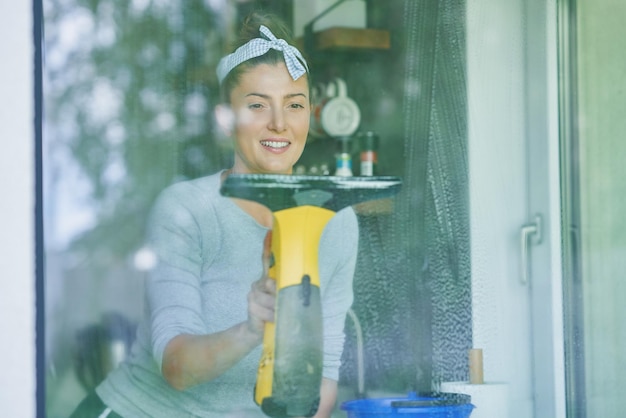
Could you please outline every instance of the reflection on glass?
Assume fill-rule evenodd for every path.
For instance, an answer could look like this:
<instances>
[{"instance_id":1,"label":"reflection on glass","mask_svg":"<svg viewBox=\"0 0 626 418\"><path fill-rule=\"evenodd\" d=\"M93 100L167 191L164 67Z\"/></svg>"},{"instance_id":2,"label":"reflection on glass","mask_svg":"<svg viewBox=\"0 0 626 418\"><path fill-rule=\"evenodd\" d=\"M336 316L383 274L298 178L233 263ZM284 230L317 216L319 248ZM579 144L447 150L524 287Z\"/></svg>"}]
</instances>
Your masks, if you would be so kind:
<instances>
[{"instance_id":1,"label":"reflection on glass","mask_svg":"<svg viewBox=\"0 0 626 418\"><path fill-rule=\"evenodd\" d=\"M45 62L46 232L47 269L46 289L48 368L48 410L51 416L64 416L83 395L84 387L75 379L90 370L90 379L103 375L104 360L95 358L98 350L115 342L115 329L102 329L112 314L134 324L140 316L143 297L143 275L150 263L142 249L146 214L156 195L167 185L180 179L196 177L226 165L227 152L212 131L211 111L215 95L212 67L221 52L219 45L225 22L217 11L198 2L180 7L161 2L129 2L122 5L115 2L47 1L45 5ZM97 340L85 338L92 331L99 331ZM93 364L83 365L89 351Z\"/></svg>"},{"instance_id":2,"label":"reflection on glass","mask_svg":"<svg viewBox=\"0 0 626 418\"><path fill-rule=\"evenodd\" d=\"M238 19L254 7L270 8L288 18L293 12L290 2L174 2L47 0L45 4L45 167L47 411L50 417L67 416L93 384L125 353L143 309L143 280L154 261L144 247L145 219L157 195L170 184L207 175L231 166L231 142L216 128L212 114L219 94L214 68L230 40ZM361 112L359 131L373 131L379 136L378 173L403 177L405 184L402 194L388 206L359 213L360 241L353 308L363 327L367 389L372 393L402 393L429 389L437 382L467 379L466 351L471 345L468 209L467 194L464 29L464 1L422 2L395 0L382 4L367 2L367 25L390 33L389 49L307 51L317 79L321 84L341 76ZM329 138L311 138L301 162L304 167L335 167L336 144ZM349 321L339 383L353 399L356 386L356 340L353 326Z\"/></svg>"}]
</instances>

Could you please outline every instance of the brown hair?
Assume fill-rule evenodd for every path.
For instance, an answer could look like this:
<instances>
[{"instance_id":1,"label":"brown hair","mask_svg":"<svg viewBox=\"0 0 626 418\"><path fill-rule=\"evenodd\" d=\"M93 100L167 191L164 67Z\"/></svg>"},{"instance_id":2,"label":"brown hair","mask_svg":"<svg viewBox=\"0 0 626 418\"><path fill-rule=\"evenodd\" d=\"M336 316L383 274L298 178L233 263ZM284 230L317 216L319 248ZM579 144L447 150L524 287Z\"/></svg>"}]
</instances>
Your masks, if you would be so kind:
<instances>
[{"instance_id":1,"label":"brown hair","mask_svg":"<svg viewBox=\"0 0 626 418\"><path fill-rule=\"evenodd\" d=\"M279 39L285 40L288 44L293 45L293 40L291 32L287 25L278 17L272 14L255 11L248 15L244 20L240 29L238 38L233 51L253 39L261 37L260 26L264 25ZM238 84L242 74L251 68L261 64L269 64L273 65L284 62L284 54L280 51L270 49L268 52L261 56L249 60L242 63L229 72L221 84L221 95L222 101L228 103L230 100L230 93Z\"/></svg>"}]
</instances>

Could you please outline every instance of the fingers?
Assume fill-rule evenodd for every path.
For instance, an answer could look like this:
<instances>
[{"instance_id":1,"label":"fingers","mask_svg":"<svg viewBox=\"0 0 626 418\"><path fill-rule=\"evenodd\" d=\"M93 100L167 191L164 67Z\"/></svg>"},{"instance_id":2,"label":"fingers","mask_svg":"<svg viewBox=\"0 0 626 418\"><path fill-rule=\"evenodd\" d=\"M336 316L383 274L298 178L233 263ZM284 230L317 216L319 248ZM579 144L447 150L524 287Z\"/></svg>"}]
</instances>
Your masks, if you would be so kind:
<instances>
[{"instance_id":1,"label":"fingers","mask_svg":"<svg viewBox=\"0 0 626 418\"><path fill-rule=\"evenodd\" d=\"M263 278L258 281L262 283L260 285L264 291L273 295L277 294L276 293L276 282L275 280L268 277Z\"/></svg>"},{"instance_id":2,"label":"fingers","mask_svg":"<svg viewBox=\"0 0 626 418\"><path fill-rule=\"evenodd\" d=\"M273 320L273 316L275 301L275 285L273 280L265 278L263 278L253 283L248 299L250 308L263 320Z\"/></svg>"},{"instance_id":3,"label":"fingers","mask_svg":"<svg viewBox=\"0 0 626 418\"><path fill-rule=\"evenodd\" d=\"M248 321L251 329L255 332L262 334L265 322L274 322L275 300L275 284L274 280L264 277L254 282L248 295Z\"/></svg>"}]
</instances>

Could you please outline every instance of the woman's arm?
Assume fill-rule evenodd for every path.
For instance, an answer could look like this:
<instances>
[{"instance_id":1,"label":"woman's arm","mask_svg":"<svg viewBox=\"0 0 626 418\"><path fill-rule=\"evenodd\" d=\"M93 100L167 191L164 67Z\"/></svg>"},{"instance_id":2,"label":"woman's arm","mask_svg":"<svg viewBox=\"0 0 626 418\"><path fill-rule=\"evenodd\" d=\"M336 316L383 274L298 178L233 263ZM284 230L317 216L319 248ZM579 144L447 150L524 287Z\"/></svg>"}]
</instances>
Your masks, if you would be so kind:
<instances>
[{"instance_id":1,"label":"woman's arm","mask_svg":"<svg viewBox=\"0 0 626 418\"><path fill-rule=\"evenodd\" d=\"M313 418L330 418L335 406L337 398L337 381L327 378L323 378L321 388L321 398L319 407L317 412Z\"/></svg>"},{"instance_id":2,"label":"woman's arm","mask_svg":"<svg viewBox=\"0 0 626 418\"><path fill-rule=\"evenodd\" d=\"M247 295L247 319L225 330L215 333L207 333L202 304L200 278L203 266L215 256L208 251L219 247L222 238L217 211L206 210L207 203L197 196L203 196L192 183L180 183L167 189L156 202L149 223L149 244L157 256L158 261L147 282L147 297L151 315L153 354L164 378L175 389L182 390L218 377L237 363L261 343L265 322L274 320L275 284L267 276L270 254L268 237L262 248L262 263L261 278L253 283ZM246 293L237 293L226 297L241 299L246 298Z\"/></svg>"},{"instance_id":3,"label":"woman's arm","mask_svg":"<svg viewBox=\"0 0 626 418\"><path fill-rule=\"evenodd\" d=\"M214 379L232 367L253 349L262 342L265 321L273 321L274 317L275 289L275 281L264 277L254 282L248 295L248 320L221 332L205 335L194 335L184 334L174 337L167 345L163 356L162 373L166 381L177 390L183 390L200 383Z\"/></svg>"},{"instance_id":4,"label":"woman's arm","mask_svg":"<svg viewBox=\"0 0 626 418\"><path fill-rule=\"evenodd\" d=\"M173 338L167 346L163 356L162 371L163 377L172 387L178 390L183 390L200 383L214 379L230 368L254 348L260 342L255 335L248 332L246 323L241 323L231 328L215 334L205 335L196 335L182 334Z\"/></svg>"}]
</instances>

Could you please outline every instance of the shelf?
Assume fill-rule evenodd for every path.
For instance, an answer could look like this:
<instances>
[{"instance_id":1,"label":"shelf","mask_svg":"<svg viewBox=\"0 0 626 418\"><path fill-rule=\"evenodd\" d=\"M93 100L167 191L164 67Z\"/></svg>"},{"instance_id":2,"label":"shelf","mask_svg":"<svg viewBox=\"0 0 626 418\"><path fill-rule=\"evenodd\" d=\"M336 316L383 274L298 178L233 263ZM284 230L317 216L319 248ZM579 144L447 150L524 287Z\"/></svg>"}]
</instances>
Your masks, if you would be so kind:
<instances>
[{"instance_id":1,"label":"shelf","mask_svg":"<svg viewBox=\"0 0 626 418\"><path fill-rule=\"evenodd\" d=\"M390 48L390 35L388 31L379 29L371 29L367 28L363 29L357 28L332 27L314 33L314 46L317 51L357 49L370 49L385 50ZM302 37L297 40L298 46L303 46L304 41Z\"/></svg>"}]
</instances>

